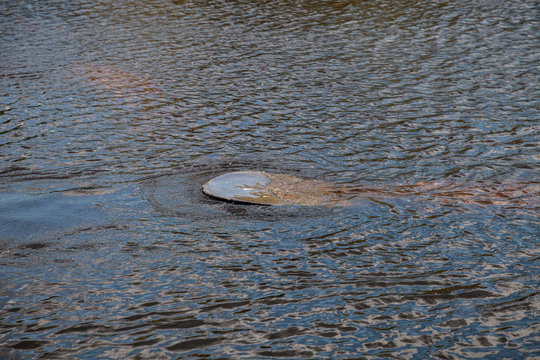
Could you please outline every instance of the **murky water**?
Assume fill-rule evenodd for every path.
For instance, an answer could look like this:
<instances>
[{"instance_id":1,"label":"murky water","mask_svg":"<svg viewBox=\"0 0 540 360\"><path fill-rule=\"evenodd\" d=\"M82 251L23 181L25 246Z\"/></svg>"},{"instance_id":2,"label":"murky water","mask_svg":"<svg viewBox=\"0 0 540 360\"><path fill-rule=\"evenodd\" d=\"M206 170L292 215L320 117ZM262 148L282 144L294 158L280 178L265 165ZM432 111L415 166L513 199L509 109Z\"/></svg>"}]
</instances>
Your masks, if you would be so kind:
<instances>
[{"instance_id":1,"label":"murky water","mask_svg":"<svg viewBox=\"0 0 540 360\"><path fill-rule=\"evenodd\" d=\"M0 358L336 358L533 358L540 355L538 216L539 123L539 6L537 1L357 1L0 1ZM203 195L201 185L226 171L259 170L330 182L349 189L370 190L351 206L292 206L270 207L221 202ZM380 191L397 196L372 196Z\"/></svg>"}]
</instances>

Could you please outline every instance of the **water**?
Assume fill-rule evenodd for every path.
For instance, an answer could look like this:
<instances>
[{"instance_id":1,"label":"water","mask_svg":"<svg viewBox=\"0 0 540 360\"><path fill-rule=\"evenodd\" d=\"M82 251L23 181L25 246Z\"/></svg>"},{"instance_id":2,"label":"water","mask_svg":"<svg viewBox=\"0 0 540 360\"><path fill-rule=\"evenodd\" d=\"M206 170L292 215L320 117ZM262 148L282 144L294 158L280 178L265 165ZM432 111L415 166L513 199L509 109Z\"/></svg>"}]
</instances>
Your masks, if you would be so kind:
<instances>
[{"instance_id":1,"label":"water","mask_svg":"<svg viewBox=\"0 0 540 360\"><path fill-rule=\"evenodd\" d=\"M0 358L252 358L532 358L539 356L538 167L539 6L536 1L505 2L377 1L346 2L304 1L0 1ZM367 195L353 206L248 206L221 202L202 195L201 184L222 173L241 170L261 170L333 182L347 187L402 188L418 183L445 184L444 198L426 189L383 199ZM484 194L481 202L462 195L473 190Z\"/></svg>"}]
</instances>

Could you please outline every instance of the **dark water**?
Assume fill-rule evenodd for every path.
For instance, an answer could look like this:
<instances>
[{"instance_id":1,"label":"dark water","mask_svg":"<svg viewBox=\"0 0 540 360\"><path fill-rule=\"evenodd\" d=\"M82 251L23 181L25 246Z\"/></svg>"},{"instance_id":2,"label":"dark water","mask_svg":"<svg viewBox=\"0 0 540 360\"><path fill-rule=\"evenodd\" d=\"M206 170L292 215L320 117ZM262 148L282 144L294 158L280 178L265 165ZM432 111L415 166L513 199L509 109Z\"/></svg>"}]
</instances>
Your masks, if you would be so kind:
<instances>
[{"instance_id":1,"label":"dark water","mask_svg":"<svg viewBox=\"0 0 540 360\"><path fill-rule=\"evenodd\" d=\"M437 358L534 358L540 355L538 216L539 122L539 6L537 1L89 1L0 1L0 358L123 358L156 359L181 358ZM263 170L357 186L384 188L422 182L447 184L444 198L425 190L382 199L367 196L353 206L315 206L263 207L224 203L205 197L199 187L212 177L233 170ZM471 201L463 192L484 192L484 201Z\"/></svg>"}]
</instances>

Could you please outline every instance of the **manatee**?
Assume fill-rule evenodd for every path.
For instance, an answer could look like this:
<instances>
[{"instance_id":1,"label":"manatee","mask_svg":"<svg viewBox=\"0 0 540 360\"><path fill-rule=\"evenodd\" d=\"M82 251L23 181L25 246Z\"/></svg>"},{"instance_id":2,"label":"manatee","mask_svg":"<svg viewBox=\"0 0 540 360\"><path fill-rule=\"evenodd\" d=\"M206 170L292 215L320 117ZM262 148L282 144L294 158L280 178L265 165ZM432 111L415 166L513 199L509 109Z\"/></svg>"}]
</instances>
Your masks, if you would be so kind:
<instances>
[{"instance_id":1,"label":"manatee","mask_svg":"<svg viewBox=\"0 0 540 360\"><path fill-rule=\"evenodd\" d=\"M477 182L466 185L440 182L420 182L410 185L385 186L378 188L350 185L343 185L322 180L315 180L300 178L292 175L266 172L262 171L236 171L220 175L206 182L203 186L203 192L207 195L218 199L240 203L266 205L343 206L352 205L361 198L370 199L397 197L414 197L421 200L436 202L443 204L454 203L484 205L505 205L538 206L539 186L537 182L497 184L487 184L483 182Z\"/></svg>"}]
</instances>

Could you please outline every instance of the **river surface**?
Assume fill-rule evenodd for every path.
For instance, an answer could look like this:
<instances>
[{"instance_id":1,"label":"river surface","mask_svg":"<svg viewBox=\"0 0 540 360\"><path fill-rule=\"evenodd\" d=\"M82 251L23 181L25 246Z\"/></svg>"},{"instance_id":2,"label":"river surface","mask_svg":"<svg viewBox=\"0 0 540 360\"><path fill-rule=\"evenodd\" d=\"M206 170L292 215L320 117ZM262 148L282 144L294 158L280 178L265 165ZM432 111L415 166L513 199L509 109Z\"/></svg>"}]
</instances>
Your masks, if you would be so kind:
<instances>
[{"instance_id":1,"label":"river surface","mask_svg":"<svg viewBox=\"0 0 540 360\"><path fill-rule=\"evenodd\" d=\"M540 357L539 166L540 7L538 1L252 1L0 0L0 359L146 359L393 358L397 359L532 358ZM347 188L402 189L391 197L364 196L348 206L260 206L222 202L202 194L201 185L224 172L258 170L329 182Z\"/></svg>"}]
</instances>

